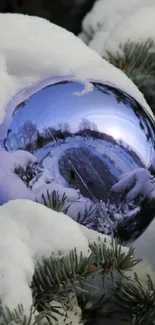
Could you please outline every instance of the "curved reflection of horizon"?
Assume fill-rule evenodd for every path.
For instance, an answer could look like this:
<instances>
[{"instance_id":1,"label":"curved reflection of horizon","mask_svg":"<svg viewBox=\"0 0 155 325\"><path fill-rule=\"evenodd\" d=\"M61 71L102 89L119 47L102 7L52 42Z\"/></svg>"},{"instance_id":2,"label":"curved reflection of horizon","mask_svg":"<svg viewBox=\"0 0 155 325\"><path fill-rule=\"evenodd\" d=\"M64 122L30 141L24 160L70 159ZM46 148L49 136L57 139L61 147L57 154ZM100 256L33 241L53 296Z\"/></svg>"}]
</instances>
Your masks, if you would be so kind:
<instances>
[{"instance_id":1,"label":"curved reflection of horizon","mask_svg":"<svg viewBox=\"0 0 155 325\"><path fill-rule=\"evenodd\" d=\"M53 86L42 89L35 94L27 101L25 106L17 110L14 116L11 124L11 128L14 133L28 120L37 125L38 131L42 132L44 128L57 127L62 123L68 123L72 134L78 131L79 124L81 120L86 119L96 124L99 131L109 134L118 140L122 140L128 144L138 154L145 165L148 166L150 162L152 152L148 144L147 137L143 129L139 128L139 120L135 115L135 113L128 104L118 103L115 96L111 92L110 95L102 92L95 88L93 91L83 96L74 95L73 93L82 90L82 85L78 83L70 83L68 88L65 84L57 84L57 86Z\"/></svg>"},{"instance_id":2,"label":"curved reflection of horizon","mask_svg":"<svg viewBox=\"0 0 155 325\"><path fill-rule=\"evenodd\" d=\"M78 82L66 82L49 86L39 91L15 108L12 115L12 120L8 128L9 113L0 128L0 139L4 138L2 134L7 134L6 138L1 141L3 151L0 152L3 172L10 173L10 181L14 179L15 185L19 183L23 190L19 190L20 196L28 190L27 194L23 194L24 197L35 199L38 192L40 203L43 192L49 188L50 190L70 191L71 199L71 206L69 214L73 218L77 219L77 203L80 208L79 213L84 215L85 207L89 205L95 205L95 211L87 220L87 226L107 234L114 234L117 222L118 214L124 219L124 228L119 228L122 238L134 237L139 236L146 226L146 213L138 202L127 205L118 204L118 199L110 196L111 187L116 184L122 174L130 172L139 168L149 168L154 160L155 136L154 125L141 106L131 97L119 90L109 86L95 83L93 91L81 96L73 94L81 91L84 87ZM14 190L9 188L0 180L0 204L6 203L7 200L14 198ZM148 222L154 216L150 214ZM126 227L126 235L123 235ZM143 226L139 226L140 221Z\"/></svg>"}]
</instances>

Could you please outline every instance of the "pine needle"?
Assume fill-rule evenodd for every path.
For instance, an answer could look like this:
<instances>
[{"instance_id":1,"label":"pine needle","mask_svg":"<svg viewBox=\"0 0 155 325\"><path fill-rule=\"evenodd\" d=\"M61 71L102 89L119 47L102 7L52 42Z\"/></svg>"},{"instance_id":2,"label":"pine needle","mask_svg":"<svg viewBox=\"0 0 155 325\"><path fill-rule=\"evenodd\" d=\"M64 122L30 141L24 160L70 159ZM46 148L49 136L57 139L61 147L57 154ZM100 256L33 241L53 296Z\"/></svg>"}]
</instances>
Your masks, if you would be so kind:
<instances>
[{"instance_id":1,"label":"pine needle","mask_svg":"<svg viewBox=\"0 0 155 325\"><path fill-rule=\"evenodd\" d=\"M120 47L118 51L114 53L107 52L106 59L112 64L120 69L125 72L130 79L134 82L142 93L143 93L146 100L150 106L154 113L155 111L155 54L155 42L151 39L149 39L145 42L140 42L136 43L129 41L124 44L120 44Z\"/></svg>"},{"instance_id":2,"label":"pine needle","mask_svg":"<svg viewBox=\"0 0 155 325\"><path fill-rule=\"evenodd\" d=\"M58 192L58 191L53 190L51 194L48 190L47 193L47 195L42 194L43 205L44 205L49 208L58 212L64 212L62 213L67 214L68 210L70 206L71 205L66 206L67 201L67 197L65 192L61 198ZM37 200L36 202L38 202Z\"/></svg>"},{"instance_id":3,"label":"pine needle","mask_svg":"<svg viewBox=\"0 0 155 325\"><path fill-rule=\"evenodd\" d=\"M147 287L145 288L139 279L136 272L134 276L134 281L128 280L122 280L117 283L114 293L115 293L115 303L119 309L120 313L126 315L128 321L133 325L153 325L155 320L155 287L149 275L147 275Z\"/></svg>"}]
</instances>

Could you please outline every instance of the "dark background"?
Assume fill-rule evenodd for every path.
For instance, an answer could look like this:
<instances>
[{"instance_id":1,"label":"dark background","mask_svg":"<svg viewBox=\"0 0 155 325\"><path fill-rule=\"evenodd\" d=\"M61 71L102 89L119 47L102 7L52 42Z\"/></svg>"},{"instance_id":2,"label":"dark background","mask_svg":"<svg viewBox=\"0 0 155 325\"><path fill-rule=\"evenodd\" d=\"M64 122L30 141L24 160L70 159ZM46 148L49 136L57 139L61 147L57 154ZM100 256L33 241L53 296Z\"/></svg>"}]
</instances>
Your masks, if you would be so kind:
<instances>
[{"instance_id":1,"label":"dark background","mask_svg":"<svg viewBox=\"0 0 155 325\"><path fill-rule=\"evenodd\" d=\"M58 25L63 27L77 35L81 30L81 23L83 19L87 12L91 9L93 5L96 0L0 0L0 12L21 13L43 17Z\"/></svg>"}]
</instances>

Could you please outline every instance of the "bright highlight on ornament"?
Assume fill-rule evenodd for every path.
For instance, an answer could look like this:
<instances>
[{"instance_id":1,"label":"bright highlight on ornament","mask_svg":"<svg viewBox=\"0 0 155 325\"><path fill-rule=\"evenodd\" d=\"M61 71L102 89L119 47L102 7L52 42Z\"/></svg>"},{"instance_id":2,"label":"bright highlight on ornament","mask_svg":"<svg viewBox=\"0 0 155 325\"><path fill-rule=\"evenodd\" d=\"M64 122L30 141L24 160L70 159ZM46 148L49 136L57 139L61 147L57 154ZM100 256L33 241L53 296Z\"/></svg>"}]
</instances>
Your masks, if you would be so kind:
<instances>
[{"instance_id":1,"label":"bright highlight on ornament","mask_svg":"<svg viewBox=\"0 0 155 325\"><path fill-rule=\"evenodd\" d=\"M115 128L110 128L109 126L108 131L108 133L116 139L121 139L122 135L122 133L119 129Z\"/></svg>"},{"instance_id":2,"label":"bright highlight on ornament","mask_svg":"<svg viewBox=\"0 0 155 325\"><path fill-rule=\"evenodd\" d=\"M0 159L0 205L17 198L25 198L49 205L53 208L61 210L80 223L97 231L119 237L118 238L121 243L133 241L144 231L154 217L154 210L151 209L153 197L148 195L155 187L151 174L155 173L152 164L154 160L155 130L153 122L140 105L127 94L118 89L111 86L93 82L94 87L93 91L81 96L74 95L84 89L82 84L68 80L56 82L52 79L39 85L35 90L31 89L22 92L23 98L19 93L8 106L5 120L0 126L0 138L1 142Z\"/></svg>"}]
</instances>

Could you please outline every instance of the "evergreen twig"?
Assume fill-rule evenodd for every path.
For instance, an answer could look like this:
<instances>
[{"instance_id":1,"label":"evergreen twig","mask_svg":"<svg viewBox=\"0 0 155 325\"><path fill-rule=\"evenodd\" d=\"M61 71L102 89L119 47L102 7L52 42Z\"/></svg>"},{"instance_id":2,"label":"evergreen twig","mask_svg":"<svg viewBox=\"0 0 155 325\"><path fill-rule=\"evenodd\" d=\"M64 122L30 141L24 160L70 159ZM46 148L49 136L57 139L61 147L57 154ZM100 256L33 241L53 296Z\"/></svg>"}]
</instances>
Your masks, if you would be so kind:
<instances>
[{"instance_id":1,"label":"evergreen twig","mask_svg":"<svg viewBox=\"0 0 155 325\"><path fill-rule=\"evenodd\" d=\"M65 257L61 255L57 258L53 255L47 258L43 258L42 262L38 263L35 272L33 279L33 286L40 292L44 292L48 293L50 291L53 293L57 293L64 285L71 284L74 282L78 281L80 277L85 277L89 272L89 268L92 264L94 256L92 254L87 258L83 257L82 252L79 259L77 256L76 249L74 249Z\"/></svg>"},{"instance_id":2,"label":"evergreen twig","mask_svg":"<svg viewBox=\"0 0 155 325\"><path fill-rule=\"evenodd\" d=\"M87 286L85 281L89 276L102 275L104 276L110 272L111 276L113 275L113 271L123 272L129 269L139 262L139 260L135 260L133 255L135 251L131 248L127 254L122 252L121 246L116 242L118 241L112 239L111 244L108 248L105 240L103 244L100 238L98 244L94 243L90 245L90 255L86 259L81 252L80 258L77 255L76 249L72 250L67 256L59 255L59 258L52 255L47 258L43 258L42 262L38 263L33 278L32 285L33 295L35 298L37 308L44 310L44 306L53 300L61 303L63 309L67 314L67 308L66 301L69 301L69 294L73 291L77 295L88 293L90 286ZM99 314L99 309L104 309L104 305L107 297L105 297L93 305L89 314L95 314L95 309ZM80 287L80 283L84 283L88 290L86 290ZM52 309L53 314L59 313L59 309Z\"/></svg>"},{"instance_id":3,"label":"evergreen twig","mask_svg":"<svg viewBox=\"0 0 155 325\"><path fill-rule=\"evenodd\" d=\"M35 310L34 306L31 307L30 314L28 317L25 315L23 306L22 305L18 305L17 308L12 311L7 307L6 307L2 310L1 311L1 320L3 324L4 325L15 325L13 324L20 325L38 325L42 324L42 325L46 325L47 323L44 322L44 324L43 323L42 321L44 317L43 313L42 315L35 316L35 320L33 316Z\"/></svg>"},{"instance_id":4,"label":"evergreen twig","mask_svg":"<svg viewBox=\"0 0 155 325\"><path fill-rule=\"evenodd\" d=\"M121 247L118 243L117 239L112 239L111 244L108 248L106 244L106 238L104 243L100 240L99 239L99 244L94 243L90 245L90 248L94 255L96 259L96 263L100 265L103 271L103 274L115 271L116 269L119 273L123 274L122 272L129 270L141 261L140 259L134 259L134 248L130 247L128 252L127 254L123 252L122 251Z\"/></svg>"},{"instance_id":5,"label":"evergreen twig","mask_svg":"<svg viewBox=\"0 0 155 325\"><path fill-rule=\"evenodd\" d=\"M43 205L44 205L49 208L58 212L62 212L66 214L67 214L68 210L70 206L71 205L66 206L67 201L67 197L65 193L64 193L62 197L59 195L58 191L55 191L55 190L50 193L51 192L47 191L47 195L42 194Z\"/></svg>"},{"instance_id":6,"label":"evergreen twig","mask_svg":"<svg viewBox=\"0 0 155 325\"><path fill-rule=\"evenodd\" d=\"M114 238L108 248L105 240L103 243L99 237L98 244L94 243L90 245L91 252L88 258L82 256L82 252L79 258L77 255L76 249L72 251L66 256L61 255L56 258L53 253L49 258L44 258L41 262L37 264L31 287L33 292L33 296L35 301L35 307L39 312L37 320L32 323L32 314L34 310L32 308L29 320L24 314L23 306L18 306L18 308L12 312L8 309L2 313L4 321L4 325L14 325L14 323L18 325L39 325L42 320L46 319L45 324L52 324L52 320L57 321L57 316L60 315L67 318L68 305L73 306L69 296L72 291L77 295L79 281L95 274L101 274L104 276L115 270L123 272L133 267L139 260L134 260L134 251L131 247L127 254L122 251L121 247ZM146 291L135 273L134 281L127 278L115 283L115 297L114 301L120 312L125 313L130 321L130 325L153 325L152 321L155 316L155 288L150 277L148 275L148 287ZM88 319L99 316L106 317L110 315L105 308L112 300L106 297L106 292L96 301L94 301L90 306L86 298L85 303L81 303L83 298L86 297L86 291L81 291L82 296L78 295L80 297L78 301L82 310L82 315L84 323ZM55 300L55 305L51 306L50 302ZM59 302L57 307L56 302Z\"/></svg>"},{"instance_id":7,"label":"evergreen twig","mask_svg":"<svg viewBox=\"0 0 155 325\"><path fill-rule=\"evenodd\" d=\"M154 113L155 111L155 98L154 93L155 95L155 43L152 39L148 39L148 40L144 42L140 41L141 42L136 43L129 41L123 44L121 44L117 52L111 54L108 50L106 54L106 59L112 64L120 69L125 72L130 79L134 82L142 93L143 93L146 100L150 106Z\"/></svg>"},{"instance_id":8,"label":"evergreen twig","mask_svg":"<svg viewBox=\"0 0 155 325\"><path fill-rule=\"evenodd\" d=\"M103 242L99 236L97 241L89 245L90 253L88 257L84 257L83 254L77 255L76 248L64 256L60 253L57 257L53 254L49 257L44 257L42 261L37 263L31 285L32 293L34 300L34 306L31 311L28 319L24 314L24 310L22 306L18 306L16 310L10 311L8 308L0 313L3 320L3 325L40 325L45 318L45 324L52 324L57 321L59 315L68 320L68 311L72 306L72 302L70 298L70 292L78 297L80 306L82 310L82 319L84 322L89 319L101 314L103 318L109 316L105 308L111 301L106 295L106 290L101 297L90 306L89 303L81 304L82 298L90 291L80 287L81 282L88 288L92 287L85 282L88 276L103 275L110 274L113 281L113 272L117 270L120 274L124 276L124 271L130 270L135 265L141 261L138 259L134 259L134 249L131 247L126 254L116 239L112 239L110 244L106 242L106 237ZM152 325L153 323L149 322L155 315L154 309L155 305L155 290L150 278L148 276L148 289L146 292L136 275L133 283L129 278L124 278L126 282L114 283L116 287L120 288L115 295L116 299L125 304L122 312L126 310L126 314L130 320L130 325ZM65 194L60 198L58 192L55 191L51 194L47 191L47 197L43 196L44 205L54 210L67 213L66 202L67 198ZM34 310L40 312L35 321L31 320ZM139 303L138 308L138 314L132 307L133 301ZM91 211L86 211L85 216L91 215ZM50 304L52 301L57 302L54 306ZM150 308L148 313L146 306Z\"/></svg>"},{"instance_id":9,"label":"evergreen twig","mask_svg":"<svg viewBox=\"0 0 155 325\"><path fill-rule=\"evenodd\" d=\"M139 278L135 272L134 281L130 280L126 281L127 280L122 280L117 283L115 290L115 302L121 314L126 315L126 320L128 320L131 325L153 325L155 320L155 286L152 281L150 276L147 274L147 285L146 289L139 279Z\"/></svg>"},{"instance_id":10,"label":"evergreen twig","mask_svg":"<svg viewBox=\"0 0 155 325\"><path fill-rule=\"evenodd\" d=\"M33 287L42 292L48 293L50 289L53 293L57 292L65 285L70 284L95 273L99 274L108 273L117 270L122 272L130 269L142 260L134 259L134 249L131 247L127 253L122 252L122 248L121 247L116 240L112 239L111 244L108 248L105 240L103 243L99 237L98 244L94 243L89 245L91 252L88 258L83 257L82 251L79 258L77 255L76 248L69 253L68 255L64 256L60 254L58 258L53 255L47 258L43 258L43 260L37 264L33 278Z\"/></svg>"}]
</instances>

